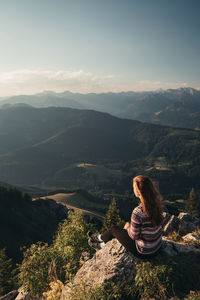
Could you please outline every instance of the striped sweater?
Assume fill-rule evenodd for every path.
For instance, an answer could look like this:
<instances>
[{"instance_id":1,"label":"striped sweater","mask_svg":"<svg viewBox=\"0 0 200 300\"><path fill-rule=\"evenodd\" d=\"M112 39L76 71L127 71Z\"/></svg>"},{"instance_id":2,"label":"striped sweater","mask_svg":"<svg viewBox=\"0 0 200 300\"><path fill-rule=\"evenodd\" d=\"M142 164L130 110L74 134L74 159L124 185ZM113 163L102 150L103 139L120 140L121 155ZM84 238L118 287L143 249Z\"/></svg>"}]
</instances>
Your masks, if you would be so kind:
<instances>
[{"instance_id":1,"label":"striped sweater","mask_svg":"<svg viewBox=\"0 0 200 300\"><path fill-rule=\"evenodd\" d=\"M159 250L161 246L162 242L162 227L161 225L157 226L153 226L151 222L149 217L145 216L142 209L142 206L137 206L133 211L131 217L131 222L127 230L128 234L129 235L131 239L135 240L136 247L138 252L141 254L152 254Z\"/></svg>"}]
</instances>

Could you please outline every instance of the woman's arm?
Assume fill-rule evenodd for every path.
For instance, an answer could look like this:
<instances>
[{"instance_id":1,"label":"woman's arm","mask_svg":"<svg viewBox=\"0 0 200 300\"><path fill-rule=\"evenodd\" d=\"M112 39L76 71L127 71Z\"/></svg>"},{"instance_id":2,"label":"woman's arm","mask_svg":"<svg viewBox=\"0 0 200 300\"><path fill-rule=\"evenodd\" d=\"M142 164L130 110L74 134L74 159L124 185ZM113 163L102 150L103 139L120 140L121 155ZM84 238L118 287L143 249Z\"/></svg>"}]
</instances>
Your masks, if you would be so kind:
<instances>
[{"instance_id":1,"label":"woman's arm","mask_svg":"<svg viewBox=\"0 0 200 300\"><path fill-rule=\"evenodd\" d=\"M130 225L129 222L126 222L123 229L127 230L128 229Z\"/></svg>"},{"instance_id":2,"label":"woman's arm","mask_svg":"<svg viewBox=\"0 0 200 300\"><path fill-rule=\"evenodd\" d=\"M140 239L139 238L141 234L141 221L139 217L134 213L132 213L131 220L131 222L128 228L127 227L127 232L131 239L132 238L134 240Z\"/></svg>"}]
</instances>

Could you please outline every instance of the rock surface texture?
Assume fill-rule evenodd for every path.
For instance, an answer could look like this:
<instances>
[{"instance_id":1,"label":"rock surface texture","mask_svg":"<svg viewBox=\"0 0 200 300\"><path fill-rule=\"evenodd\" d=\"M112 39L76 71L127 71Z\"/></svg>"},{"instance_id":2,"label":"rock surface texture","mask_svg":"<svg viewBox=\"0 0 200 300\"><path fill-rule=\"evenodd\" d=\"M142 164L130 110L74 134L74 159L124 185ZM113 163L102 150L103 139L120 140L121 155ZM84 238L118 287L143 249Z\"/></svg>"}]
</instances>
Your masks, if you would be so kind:
<instances>
[{"instance_id":1,"label":"rock surface texture","mask_svg":"<svg viewBox=\"0 0 200 300\"><path fill-rule=\"evenodd\" d=\"M96 285L100 286L106 282L125 283L129 283L133 282L135 277L137 264L142 260L133 256L134 255L129 252L119 243L117 239L113 239L113 240L107 243L104 248L96 252L96 254L90 259L84 263L77 273L74 280L74 285L78 285L84 283L88 286L92 288ZM200 254L200 250L175 242L167 240L168 239L164 238L162 247L161 252L165 255L173 256L182 253L192 252ZM70 287L67 285L63 291L63 296L70 299Z\"/></svg>"},{"instance_id":2,"label":"rock surface texture","mask_svg":"<svg viewBox=\"0 0 200 300\"><path fill-rule=\"evenodd\" d=\"M200 250L193 247L188 246L183 244L183 243L176 242L168 240L166 239L168 238L163 237L163 243L161 251L162 252L168 255L168 256L172 256L177 255L180 253L185 253L192 252L200 255Z\"/></svg>"},{"instance_id":3,"label":"rock surface texture","mask_svg":"<svg viewBox=\"0 0 200 300\"><path fill-rule=\"evenodd\" d=\"M92 289L96 286L100 286L107 282L112 282L116 283L129 282L129 283L133 281L135 276L136 270L135 268L137 259L120 244L116 238L105 244L104 248L96 252L94 256L90 259L84 263L77 273L74 280L74 285L85 284ZM63 297L70 298L70 287L67 285L63 291Z\"/></svg>"},{"instance_id":4,"label":"rock surface texture","mask_svg":"<svg viewBox=\"0 0 200 300\"><path fill-rule=\"evenodd\" d=\"M194 217L186 213L180 213L178 216L178 217L174 215L170 215L169 213L163 213L164 219L163 227L164 235L167 235L171 233L176 232L183 236L189 233L190 233L200 227L200 219L196 217Z\"/></svg>"},{"instance_id":5,"label":"rock surface texture","mask_svg":"<svg viewBox=\"0 0 200 300\"><path fill-rule=\"evenodd\" d=\"M137 264L142 260L133 256L134 255L129 252L119 243L117 239L114 239L106 244L104 248L96 252L92 258L85 261L75 276L73 286L77 286L81 284L85 284L92 289L97 285L101 286L105 283L109 282L122 284L134 282ZM200 226L200 219L184 213L180 213L178 217L164 212L164 230L165 234L176 231L183 236L183 240L187 241L188 240L198 241L200 239L193 234L187 234ZM163 243L160 254L163 255L174 256L180 253L186 253L191 252L200 256L200 249L184 245L185 244L168 240L167 237L163 237ZM0 298L0 300L10 300L14 299L19 300L32 300L37 299L32 297L21 288L17 291L14 291ZM71 288L68 284L63 290L63 299L70 299L70 292ZM83 257L86 257L84 253Z\"/></svg>"},{"instance_id":6,"label":"rock surface texture","mask_svg":"<svg viewBox=\"0 0 200 300\"><path fill-rule=\"evenodd\" d=\"M104 248L96 252L93 258L84 263L84 264L77 273L75 279L74 283L77 283L85 279L87 282L87 284L92 286L95 284L101 285L106 282L110 281L114 282L123 281L130 282L133 280L135 273L135 260L134 256L130 253L119 243L117 239L113 239L112 241L108 242Z\"/></svg>"}]
</instances>

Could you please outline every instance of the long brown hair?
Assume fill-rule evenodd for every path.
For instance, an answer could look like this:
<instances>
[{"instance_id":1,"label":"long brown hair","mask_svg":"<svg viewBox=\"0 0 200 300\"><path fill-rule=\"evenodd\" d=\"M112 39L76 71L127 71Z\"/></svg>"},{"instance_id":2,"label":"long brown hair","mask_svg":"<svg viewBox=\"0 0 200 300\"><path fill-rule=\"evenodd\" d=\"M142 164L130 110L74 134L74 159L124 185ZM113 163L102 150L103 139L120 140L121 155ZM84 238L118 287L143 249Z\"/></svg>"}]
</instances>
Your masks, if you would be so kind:
<instances>
[{"instance_id":1,"label":"long brown hair","mask_svg":"<svg viewBox=\"0 0 200 300\"><path fill-rule=\"evenodd\" d=\"M154 226L159 225L161 224L163 220L162 211L162 204L161 206L162 197L156 185L148 176L139 175L132 179L134 184L135 182L136 188L140 196L142 207L144 214L150 218L152 223Z\"/></svg>"}]
</instances>

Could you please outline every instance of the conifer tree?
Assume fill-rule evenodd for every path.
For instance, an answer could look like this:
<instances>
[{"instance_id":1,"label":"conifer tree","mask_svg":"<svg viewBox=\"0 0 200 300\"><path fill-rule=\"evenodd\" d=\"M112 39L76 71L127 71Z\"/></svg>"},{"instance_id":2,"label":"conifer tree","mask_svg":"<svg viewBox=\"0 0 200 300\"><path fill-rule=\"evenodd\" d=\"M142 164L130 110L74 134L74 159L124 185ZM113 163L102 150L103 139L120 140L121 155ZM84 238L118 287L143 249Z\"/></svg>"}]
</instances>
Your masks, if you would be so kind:
<instances>
[{"instance_id":1,"label":"conifer tree","mask_svg":"<svg viewBox=\"0 0 200 300\"><path fill-rule=\"evenodd\" d=\"M14 272L12 269L12 260L7 258L5 248L4 249L0 249L0 295L3 295L9 292L14 286Z\"/></svg>"},{"instance_id":2,"label":"conifer tree","mask_svg":"<svg viewBox=\"0 0 200 300\"><path fill-rule=\"evenodd\" d=\"M118 210L115 198L113 198L110 205L109 206L108 210L103 223L102 232L105 231L110 228L110 227L119 223L122 221L119 214L119 208Z\"/></svg>"},{"instance_id":3,"label":"conifer tree","mask_svg":"<svg viewBox=\"0 0 200 300\"><path fill-rule=\"evenodd\" d=\"M194 216L199 216L198 207L198 199L194 188L192 188L189 195L188 199L186 200L186 204L185 206L186 212Z\"/></svg>"}]
</instances>

